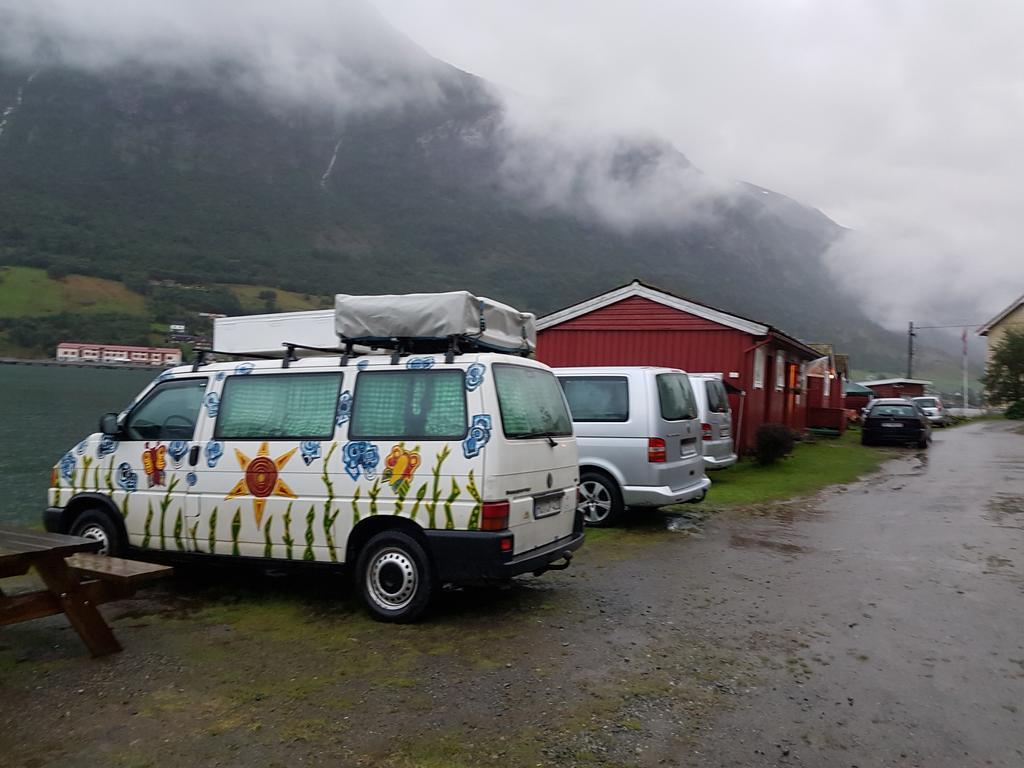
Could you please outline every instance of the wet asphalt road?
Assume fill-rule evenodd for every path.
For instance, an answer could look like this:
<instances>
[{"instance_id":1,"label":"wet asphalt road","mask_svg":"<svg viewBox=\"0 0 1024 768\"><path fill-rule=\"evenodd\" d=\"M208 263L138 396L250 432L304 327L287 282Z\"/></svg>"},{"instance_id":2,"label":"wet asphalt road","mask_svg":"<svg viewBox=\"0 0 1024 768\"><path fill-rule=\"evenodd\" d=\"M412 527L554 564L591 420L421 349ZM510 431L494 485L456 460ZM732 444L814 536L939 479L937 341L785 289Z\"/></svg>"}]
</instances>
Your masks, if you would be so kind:
<instances>
[{"instance_id":1,"label":"wet asphalt road","mask_svg":"<svg viewBox=\"0 0 1024 768\"><path fill-rule=\"evenodd\" d=\"M720 717L688 759L698 765L926 766L930 768L978 766L1024 767L1024 437L1005 422L984 422L937 432L931 450L909 452L869 480L827 492L812 503L763 510L765 517L723 518L710 526L707 545L691 548L691 574L705 566L712 579L696 578L692 586L716 598L704 615L727 641L729 621L755 645L758 634L791 647L780 672L770 673L730 713Z\"/></svg>"}]
</instances>

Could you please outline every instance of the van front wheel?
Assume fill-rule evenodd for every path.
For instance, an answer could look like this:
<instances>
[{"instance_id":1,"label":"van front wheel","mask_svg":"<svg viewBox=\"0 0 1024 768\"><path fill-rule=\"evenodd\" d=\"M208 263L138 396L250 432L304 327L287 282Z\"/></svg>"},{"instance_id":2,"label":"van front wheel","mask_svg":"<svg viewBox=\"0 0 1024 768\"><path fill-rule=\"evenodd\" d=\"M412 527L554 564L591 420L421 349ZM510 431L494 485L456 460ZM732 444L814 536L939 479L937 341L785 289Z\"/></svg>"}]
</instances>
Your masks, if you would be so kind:
<instances>
[{"instance_id":1,"label":"van front wheel","mask_svg":"<svg viewBox=\"0 0 1024 768\"><path fill-rule=\"evenodd\" d=\"M376 619L388 622L409 623L418 619L429 606L435 587L435 581L428 556L422 545L413 537L401 531L384 531L373 536L360 553L357 565L358 582L364 602Z\"/></svg>"},{"instance_id":2,"label":"van front wheel","mask_svg":"<svg viewBox=\"0 0 1024 768\"><path fill-rule=\"evenodd\" d=\"M621 493L616 483L601 473L595 472L585 472L581 474L579 490L580 494L578 509L582 514L586 524L597 527L610 526L620 517L624 508Z\"/></svg>"}]
</instances>

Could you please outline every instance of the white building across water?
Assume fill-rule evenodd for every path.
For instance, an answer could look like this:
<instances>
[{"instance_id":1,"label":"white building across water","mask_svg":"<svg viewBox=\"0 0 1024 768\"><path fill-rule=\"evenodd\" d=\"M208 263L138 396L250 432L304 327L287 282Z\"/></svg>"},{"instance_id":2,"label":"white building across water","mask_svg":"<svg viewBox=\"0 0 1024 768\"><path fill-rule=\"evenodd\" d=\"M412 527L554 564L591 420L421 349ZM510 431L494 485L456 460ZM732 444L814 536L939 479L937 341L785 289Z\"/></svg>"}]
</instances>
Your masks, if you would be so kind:
<instances>
[{"instance_id":1,"label":"white building across water","mask_svg":"<svg viewBox=\"0 0 1024 768\"><path fill-rule=\"evenodd\" d=\"M181 364L181 353L179 349L154 347L68 342L62 342L57 345L56 359L61 362L114 363L159 366L173 366Z\"/></svg>"}]
</instances>

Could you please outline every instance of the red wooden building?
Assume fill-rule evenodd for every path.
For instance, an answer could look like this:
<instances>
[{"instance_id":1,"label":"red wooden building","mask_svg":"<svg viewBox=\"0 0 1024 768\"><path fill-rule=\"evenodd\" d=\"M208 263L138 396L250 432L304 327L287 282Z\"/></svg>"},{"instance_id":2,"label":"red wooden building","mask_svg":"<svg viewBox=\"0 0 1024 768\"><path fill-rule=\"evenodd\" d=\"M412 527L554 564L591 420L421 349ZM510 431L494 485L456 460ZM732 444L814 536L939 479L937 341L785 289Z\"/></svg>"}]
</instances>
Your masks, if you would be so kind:
<instances>
[{"instance_id":1,"label":"red wooden building","mask_svg":"<svg viewBox=\"0 0 1024 768\"><path fill-rule=\"evenodd\" d=\"M876 398L910 398L924 395L925 388L931 385L932 381L904 378L886 379L860 382L861 385L872 390Z\"/></svg>"},{"instance_id":2,"label":"red wooden building","mask_svg":"<svg viewBox=\"0 0 1024 768\"><path fill-rule=\"evenodd\" d=\"M538 319L537 359L553 366L653 365L679 368L692 372L718 372L737 393L731 396L736 445L742 450L751 448L756 427L764 423L784 423L801 432L808 426L804 366L823 355L805 344L773 327L686 299L637 281Z\"/></svg>"}]
</instances>

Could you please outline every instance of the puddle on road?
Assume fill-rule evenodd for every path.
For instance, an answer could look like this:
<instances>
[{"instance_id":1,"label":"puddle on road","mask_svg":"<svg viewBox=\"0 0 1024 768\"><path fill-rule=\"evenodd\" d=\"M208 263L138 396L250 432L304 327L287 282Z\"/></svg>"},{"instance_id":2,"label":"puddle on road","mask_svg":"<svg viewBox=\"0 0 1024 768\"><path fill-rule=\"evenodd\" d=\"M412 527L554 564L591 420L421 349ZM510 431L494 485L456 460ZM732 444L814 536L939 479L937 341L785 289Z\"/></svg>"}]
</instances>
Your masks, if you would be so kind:
<instances>
[{"instance_id":1,"label":"puddle on road","mask_svg":"<svg viewBox=\"0 0 1024 768\"><path fill-rule=\"evenodd\" d=\"M735 548L757 549L764 549L789 555L803 554L811 550L807 548L793 543L749 536L734 533L730 535L729 545Z\"/></svg>"},{"instance_id":2,"label":"puddle on road","mask_svg":"<svg viewBox=\"0 0 1024 768\"><path fill-rule=\"evenodd\" d=\"M709 512L696 511L694 512L687 512L673 513L665 515L665 526L667 531L698 537L703 536L704 525L710 516Z\"/></svg>"},{"instance_id":3,"label":"puddle on road","mask_svg":"<svg viewBox=\"0 0 1024 768\"><path fill-rule=\"evenodd\" d=\"M997 493L988 500L986 508L985 518L1002 527L1024 529L1024 496L1004 493Z\"/></svg>"}]
</instances>

